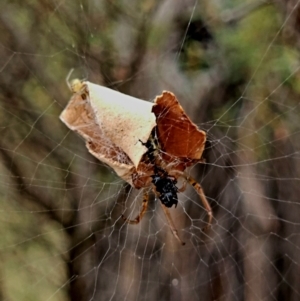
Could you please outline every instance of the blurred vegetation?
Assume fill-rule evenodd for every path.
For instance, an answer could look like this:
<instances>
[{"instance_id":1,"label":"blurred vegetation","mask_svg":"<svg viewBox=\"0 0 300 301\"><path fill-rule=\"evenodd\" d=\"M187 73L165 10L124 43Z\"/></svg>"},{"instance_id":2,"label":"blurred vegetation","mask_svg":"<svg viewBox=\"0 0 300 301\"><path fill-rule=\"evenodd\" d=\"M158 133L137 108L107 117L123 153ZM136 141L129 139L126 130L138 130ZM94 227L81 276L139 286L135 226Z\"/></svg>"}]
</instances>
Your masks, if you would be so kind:
<instances>
[{"instance_id":1,"label":"blurred vegetation","mask_svg":"<svg viewBox=\"0 0 300 301\"><path fill-rule=\"evenodd\" d=\"M164 1L146 0L67 1L61 2L42 0L4 1L0 5L0 118L1 140L0 253L2 258L0 268L0 300L234 300L298 300L299 291L299 166L298 162L300 73L299 68L299 9L295 0L250 1ZM136 195L104 165L88 154L83 141L58 119L71 94L64 79L73 67L73 77L82 78L143 99L152 100L165 89L174 92L193 121L206 130L209 137L204 155L207 164L197 165L192 172L203 187L214 211L214 226L206 236L201 230L205 219L205 212L198 204L195 192L188 191L173 215L179 231L188 243L185 249L177 246L164 223L163 217L154 203L140 226L128 227L119 218L123 212L139 211L139 201L132 205Z\"/></svg>"}]
</instances>

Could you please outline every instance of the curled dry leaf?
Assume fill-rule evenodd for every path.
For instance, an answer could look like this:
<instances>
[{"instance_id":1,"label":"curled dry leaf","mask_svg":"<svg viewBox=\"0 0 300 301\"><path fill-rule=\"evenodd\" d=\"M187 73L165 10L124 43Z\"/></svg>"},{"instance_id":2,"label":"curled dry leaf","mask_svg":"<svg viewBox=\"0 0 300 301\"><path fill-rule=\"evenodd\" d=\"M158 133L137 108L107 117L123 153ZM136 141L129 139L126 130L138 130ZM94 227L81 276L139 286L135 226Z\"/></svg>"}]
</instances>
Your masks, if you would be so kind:
<instances>
[{"instance_id":1,"label":"curled dry leaf","mask_svg":"<svg viewBox=\"0 0 300 301\"><path fill-rule=\"evenodd\" d=\"M164 91L162 95L156 97L154 106L152 110L156 117L158 131L158 139L162 148L165 161L171 163L181 171L197 162L201 159L205 145L206 137L206 133L198 128L190 119L186 114L173 93L166 91Z\"/></svg>"},{"instance_id":2,"label":"curled dry leaf","mask_svg":"<svg viewBox=\"0 0 300 301\"><path fill-rule=\"evenodd\" d=\"M173 94L169 92L165 92L156 98L155 103L147 102L89 82L82 82L82 87L75 92L60 117L66 125L84 138L89 152L101 161L108 165L124 180L137 189L150 185L153 172L153 167L144 159L147 148L140 142L146 142L150 136L153 128L157 126L158 138L161 148L163 158L167 163L171 163L180 171L200 160L203 152L206 137L205 132L199 130L195 124L189 119Z\"/></svg>"},{"instance_id":3,"label":"curled dry leaf","mask_svg":"<svg viewBox=\"0 0 300 301\"><path fill-rule=\"evenodd\" d=\"M132 185L132 174L135 173L143 155L148 150L138 141L140 139L146 142L154 126L156 126L155 117L151 111L153 104L89 82L83 82L82 87L79 92L74 93L67 106L62 113L60 118L70 129L75 131L81 135L86 141L86 145L90 153L111 167L119 176Z\"/></svg>"}]
</instances>

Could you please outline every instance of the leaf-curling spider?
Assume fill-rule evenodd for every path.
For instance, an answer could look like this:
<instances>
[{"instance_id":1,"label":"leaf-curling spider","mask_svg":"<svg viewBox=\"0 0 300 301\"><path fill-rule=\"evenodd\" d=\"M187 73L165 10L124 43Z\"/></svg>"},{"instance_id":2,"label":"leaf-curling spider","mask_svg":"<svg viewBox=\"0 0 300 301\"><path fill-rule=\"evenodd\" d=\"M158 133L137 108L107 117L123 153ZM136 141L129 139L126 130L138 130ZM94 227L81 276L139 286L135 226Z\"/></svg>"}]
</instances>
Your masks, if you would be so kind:
<instances>
[{"instance_id":1,"label":"leaf-curling spider","mask_svg":"<svg viewBox=\"0 0 300 301\"><path fill-rule=\"evenodd\" d=\"M139 141L148 149L145 155L145 162L147 162L151 165L153 165L153 173L150 177L152 178L151 183L154 194L160 199L162 207L170 228L173 234L182 245L186 244L178 237L178 232L175 226L168 209L174 205L177 206L178 200L177 193L185 191L187 182L193 187L198 194L207 213L208 217L208 221L206 227L202 230L206 231L211 225L213 216L211 207L205 196L204 192L200 184L195 181L192 177L182 172L175 169L171 170L173 165L169 164L170 168L163 160L161 154L162 151L156 135L156 129L154 129L149 139L146 143ZM122 218L129 224L138 224L143 217L147 209L149 200L149 193L147 190L143 196L142 208L139 214L133 220L126 218L122 214ZM183 186L180 188L176 187L178 177L182 177L185 181Z\"/></svg>"}]
</instances>

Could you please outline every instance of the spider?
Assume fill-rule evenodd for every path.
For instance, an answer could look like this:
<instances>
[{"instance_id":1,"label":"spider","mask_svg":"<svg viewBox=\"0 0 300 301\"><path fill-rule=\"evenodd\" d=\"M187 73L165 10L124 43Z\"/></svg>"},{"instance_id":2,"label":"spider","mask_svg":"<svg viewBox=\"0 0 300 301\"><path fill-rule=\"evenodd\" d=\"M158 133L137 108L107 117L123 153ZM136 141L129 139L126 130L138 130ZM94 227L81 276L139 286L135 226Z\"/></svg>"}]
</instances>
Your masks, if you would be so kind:
<instances>
[{"instance_id":1,"label":"spider","mask_svg":"<svg viewBox=\"0 0 300 301\"><path fill-rule=\"evenodd\" d=\"M164 162L160 154L162 151L157 136L156 129L154 129L148 141L145 143L140 140L139 141L148 149L144 156L149 163L153 165L153 174L149 177L153 178L151 182L153 191L156 197L161 201L161 205L171 230L176 239L183 245L186 244L178 237L178 232L175 226L168 209L175 205L176 208L178 201L177 193L185 191L187 182L192 186L198 194L207 213L208 217L207 226L202 230L207 230L211 224L213 216L211 207L205 196L204 192L200 184L195 181L192 177L180 171L169 168ZM132 220L127 218L122 215L122 217L128 224L138 224L144 216L148 206L149 196L149 192L146 191L143 197L142 208L139 214ZM183 177L185 182L181 188L176 187L178 177Z\"/></svg>"}]
</instances>

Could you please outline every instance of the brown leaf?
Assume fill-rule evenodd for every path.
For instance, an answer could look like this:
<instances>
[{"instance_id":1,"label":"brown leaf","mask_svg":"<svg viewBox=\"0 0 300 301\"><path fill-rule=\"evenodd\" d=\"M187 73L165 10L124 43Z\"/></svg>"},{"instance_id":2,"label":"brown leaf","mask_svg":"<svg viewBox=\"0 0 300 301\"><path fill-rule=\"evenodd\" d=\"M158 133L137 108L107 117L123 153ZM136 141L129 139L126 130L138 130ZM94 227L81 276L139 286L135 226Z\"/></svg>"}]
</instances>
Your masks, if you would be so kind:
<instances>
[{"instance_id":1,"label":"brown leaf","mask_svg":"<svg viewBox=\"0 0 300 301\"><path fill-rule=\"evenodd\" d=\"M171 162L181 162L175 165L180 165L180 163L187 167L200 160L205 146L206 137L206 133L198 128L190 119L186 114L173 93L166 91L164 91L162 95L156 97L154 106L152 110L156 116L156 119L158 131L158 139L161 145L163 152L167 154L166 159Z\"/></svg>"}]
</instances>

